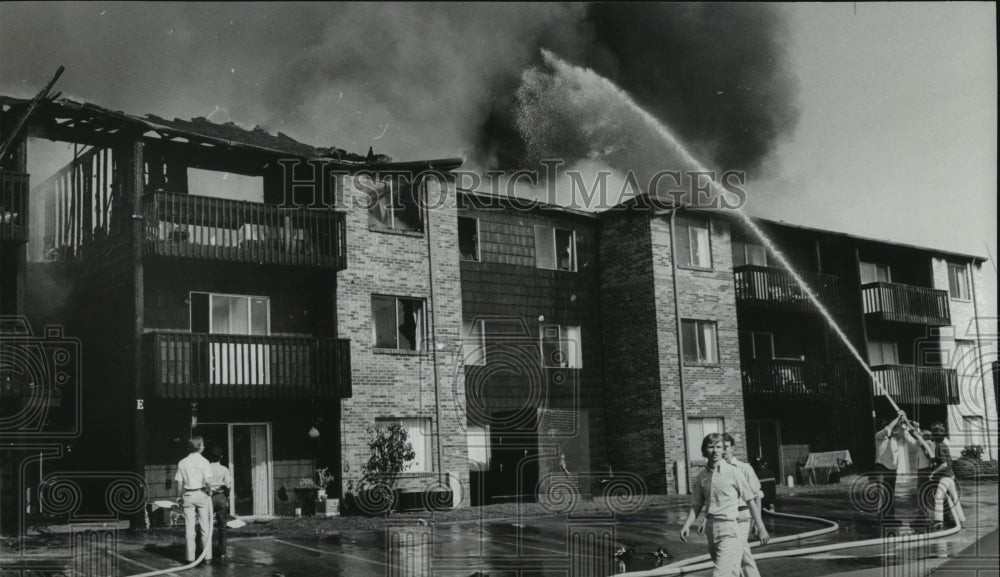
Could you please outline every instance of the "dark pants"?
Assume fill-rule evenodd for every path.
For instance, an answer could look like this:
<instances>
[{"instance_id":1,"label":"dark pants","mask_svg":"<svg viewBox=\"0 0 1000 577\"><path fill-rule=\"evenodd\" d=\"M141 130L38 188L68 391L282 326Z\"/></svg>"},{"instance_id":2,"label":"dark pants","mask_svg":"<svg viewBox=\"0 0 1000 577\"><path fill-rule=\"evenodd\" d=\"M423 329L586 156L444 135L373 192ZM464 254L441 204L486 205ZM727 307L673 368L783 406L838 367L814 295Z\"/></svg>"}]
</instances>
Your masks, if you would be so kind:
<instances>
[{"instance_id":1,"label":"dark pants","mask_svg":"<svg viewBox=\"0 0 1000 577\"><path fill-rule=\"evenodd\" d=\"M892 519L895 515L895 494L896 472L885 467L879 464L875 464L872 479L885 487L887 491L887 499L885 503L882 503L879 511L881 519Z\"/></svg>"},{"instance_id":2,"label":"dark pants","mask_svg":"<svg viewBox=\"0 0 1000 577\"><path fill-rule=\"evenodd\" d=\"M918 471L918 500L921 511L928 521L932 521L934 509L934 499L937 487L937 483L932 480L930 474L934 469L934 467L929 467Z\"/></svg>"},{"instance_id":3,"label":"dark pants","mask_svg":"<svg viewBox=\"0 0 1000 577\"><path fill-rule=\"evenodd\" d=\"M212 501L215 519L215 532L219 539L218 556L225 556L227 547L227 529L226 524L229 512L229 506L228 499L225 493L219 492L212 495Z\"/></svg>"}]
</instances>

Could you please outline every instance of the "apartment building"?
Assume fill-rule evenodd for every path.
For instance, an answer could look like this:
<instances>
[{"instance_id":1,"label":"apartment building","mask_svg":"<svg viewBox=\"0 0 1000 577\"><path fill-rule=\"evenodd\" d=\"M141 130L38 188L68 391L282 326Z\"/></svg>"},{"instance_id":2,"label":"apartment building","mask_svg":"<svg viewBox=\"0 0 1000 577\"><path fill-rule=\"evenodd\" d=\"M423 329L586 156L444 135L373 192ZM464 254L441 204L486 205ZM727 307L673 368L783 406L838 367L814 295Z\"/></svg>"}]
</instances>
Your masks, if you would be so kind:
<instances>
[{"instance_id":1,"label":"apartment building","mask_svg":"<svg viewBox=\"0 0 1000 577\"><path fill-rule=\"evenodd\" d=\"M59 467L134 471L145 479L150 498L173 494L172 469L192 432L223 448L236 481L233 513L244 515L289 514L298 503L295 489L320 466L332 469L341 495L356 492L368 454L369 426L394 422L407 428L416 456L401 478L401 491L431 504L465 505L536 498L558 492L597 493L624 479L638 492L685 492L705 433L723 430L736 436L740 455L766 460L780 474L793 474L809 452L847 450L862 468L871 463L876 418L889 415L886 393L922 423L947 422L954 452L971 443L996 451L996 397L991 368L980 364L997 346L981 335L983 259L758 220L832 317L848 346L764 243L732 213L652 209L640 202L598 214L457 189L450 175L462 162L456 159L405 162L302 144L286 136L198 119L187 121L135 116L66 100L47 103L34 113L26 136L73 145L67 166L31 181L32 236L13 240L20 256L4 276L4 310L26 310L34 323L57 322L82 342L85 431ZM3 207L27 203L26 146L3 164ZM4 99L13 112L20 101Z\"/></svg>"}]
</instances>

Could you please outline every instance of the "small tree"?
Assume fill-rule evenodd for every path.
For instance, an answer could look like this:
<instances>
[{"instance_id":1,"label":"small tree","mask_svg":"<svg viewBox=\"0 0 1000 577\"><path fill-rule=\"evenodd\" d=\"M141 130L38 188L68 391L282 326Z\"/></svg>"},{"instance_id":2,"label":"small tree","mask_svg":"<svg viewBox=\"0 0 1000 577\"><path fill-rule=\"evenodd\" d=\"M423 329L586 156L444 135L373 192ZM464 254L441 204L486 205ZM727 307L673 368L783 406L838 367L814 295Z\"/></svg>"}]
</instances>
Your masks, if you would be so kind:
<instances>
[{"instance_id":1,"label":"small tree","mask_svg":"<svg viewBox=\"0 0 1000 577\"><path fill-rule=\"evenodd\" d=\"M368 428L370 455L369 460L362 466L362 485L368 486L373 490L384 492L386 498L391 499L400 475L416 455L408 438L408 433L398 422L387 425L376 425Z\"/></svg>"}]
</instances>

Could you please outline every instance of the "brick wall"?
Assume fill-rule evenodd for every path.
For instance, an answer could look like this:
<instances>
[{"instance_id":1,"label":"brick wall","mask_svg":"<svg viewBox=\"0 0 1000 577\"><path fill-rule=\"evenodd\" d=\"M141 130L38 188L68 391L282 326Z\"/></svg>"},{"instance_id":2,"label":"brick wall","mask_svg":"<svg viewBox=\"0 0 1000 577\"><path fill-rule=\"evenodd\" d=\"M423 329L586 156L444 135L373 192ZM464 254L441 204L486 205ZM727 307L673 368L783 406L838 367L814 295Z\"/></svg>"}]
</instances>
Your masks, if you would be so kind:
<instances>
[{"instance_id":1,"label":"brick wall","mask_svg":"<svg viewBox=\"0 0 1000 577\"><path fill-rule=\"evenodd\" d=\"M360 480L362 464L368 459L368 435L365 429L381 417L432 418L432 433L436 433L440 413L440 435L432 447L433 473L406 475L400 486L405 490L416 490L444 482L444 473L452 474L466 487L468 483L464 377L459 338L462 317L455 195L453 184L442 191L439 183L428 183L429 209L424 211L426 233L398 233L369 230L366 192L347 181L339 191L341 206L347 206L346 229L347 269L338 274L337 312L339 337L351 339L353 398L343 401L341 429L344 484ZM425 300L426 351L418 353L375 351L371 299L372 294L417 298ZM441 444L443 463L438 462L437 443ZM468 502L467 493L461 500Z\"/></svg>"},{"instance_id":2,"label":"brick wall","mask_svg":"<svg viewBox=\"0 0 1000 577\"><path fill-rule=\"evenodd\" d=\"M677 267L677 294L681 319L714 321L716 325L718 364L686 366L684 370L685 404L688 418L723 418L726 431L736 438L738 456L745 457L745 426L740 369L735 295L733 283L730 222L719 219L710 219L711 271ZM662 417L665 442L664 450L670 487L676 486L670 463L684 461L684 453L678 368L678 344L674 306L670 298L673 293L670 257L670 216L658 216L651 220L652 258L656 296L656 321L658 334ZM704 462L700 454L691 454L691 462Z\"/></svg>"},{"instance_id":3,"label":"brick wall","mask_svg":"<svg viewBox=\"0 0 1000 577\"><path fill-rule=\"evenodd\" d=\"M985 444L983 458L997 458L998 448L998 422L991 364L996 358L997 340L995 335L980 335L980 331L988 331L990 326L995 326L995 319L987 319L984 314L986 307L986 291L983 280L982 264L968 263L968 268L973 298L965 300L949 298L951 326L940 329L942 347L950 353L948 364L958 372L960 404L948 406L949 443L954 456L958 456L964 447L971 444ZM964 261L933 258L931 265L934 289L949 291L948 262L960 263ZM984 428L980 430L972 426L965 417L981 417ZM979 342L971 348L955 348L956 340ZM980 326L975 323L978 312Z\"/></svg>"},{"instance_id":4,"label":"brick wall","mask_svg":"<svg viewBox=\"0 0 1000 577\"><path fill-rule=\"evenodd\" d=\"M534 411L540 408L556 408L574 411L576 426L573 438L558 440L586 449L573 453L590 457L566 464L571 470L587 473L608 463L605 450L603 368L598 295L598 266L596 248L596 219L562 212L522 211L497 206L493 208L462 208L458 215L479 220L480 262L461 261L463 319L468 323L484 319L487 324L487 359L485 365L466 367L466 387L470 419L484 421L496 430L505 427L493 417L498 411ZM521 366L539 366L539 317L544 317L544 323L581 327L582 368L535 371L520 371ZM540 270L535 261L535 225L576 231L577 271ZM502 323L504 335L492 335L491 323ZM523 333L522 343L513 342L517 337L508 333L516 327ZM495 348L495 342L506 342L501 351ZM511 353L524 356L519 359L506 358Z\"/></svg>"},{"instance_id":5,"label":"brick wall","mask_svg":"<svg viewBox=\"0 0 1000 577\"><path fill-rule=\"evenodd\" d=\"M630 471L642 477L650 491L662 493L667 491L668 483L662 412L661 370L670 370L670 365L663 366L658 350L660 335L657 309L662 302L661 287L656 285L651 264L653 258L650 223L648 214L630 213L609 213L603 216L600 231L600 294L601 320L605 366L605 394L607 418L607 451L610 464L616 471Z\"/></svg>"}]
</instances>

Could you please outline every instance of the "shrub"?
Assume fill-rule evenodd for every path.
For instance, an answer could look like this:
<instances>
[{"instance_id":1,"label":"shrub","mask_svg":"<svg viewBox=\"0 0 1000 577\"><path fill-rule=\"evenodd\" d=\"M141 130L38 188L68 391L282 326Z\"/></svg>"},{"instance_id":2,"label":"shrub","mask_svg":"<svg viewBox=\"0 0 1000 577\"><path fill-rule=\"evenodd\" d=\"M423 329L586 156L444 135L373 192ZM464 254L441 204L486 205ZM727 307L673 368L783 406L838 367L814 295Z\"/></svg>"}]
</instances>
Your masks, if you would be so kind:
<instances>
[{"instance_id":1,"label":"shrub","mask_svg":"<svg viewBox=\"0 0 1000 577\"><path fill-rule=\"evenodd\" d=\"M975 460L981 460L981 456L984 451L983 447L979 445L971 445L965 447L961 452L961 456L968 459Z\"/></svg>"},{"instance_id":2,"label":"shrub","mask_svg":"<svg viewBox=\"0 0 1000 577\"><path fill-rule=\"evenodd\" d=\"M382 425L376 425L368 428L370 456L368 460L362 467L362 477L359 489L384 493L382 497L391 499L400 475L416 455L409 440L407 431L399 423L393 423L386 426Z\"/></svg>"}]
</instances>

